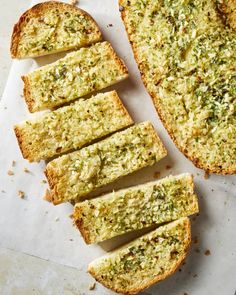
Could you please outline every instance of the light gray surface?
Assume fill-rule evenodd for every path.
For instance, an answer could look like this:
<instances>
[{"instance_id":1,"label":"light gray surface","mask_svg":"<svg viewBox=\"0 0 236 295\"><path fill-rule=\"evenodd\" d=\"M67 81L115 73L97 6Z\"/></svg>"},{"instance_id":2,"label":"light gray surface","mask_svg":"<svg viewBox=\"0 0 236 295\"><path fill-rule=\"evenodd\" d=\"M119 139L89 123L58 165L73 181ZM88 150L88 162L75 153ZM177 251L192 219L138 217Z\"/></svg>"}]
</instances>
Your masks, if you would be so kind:
<instances>
[{"instance_id":1,"label":"light gray surface","mask_svg":"<svg viewBox=\"0 0 236 295\"><path fill-rule=\"evenodd\" d=\"M8 75L11 63L11 59L9 51L11 34L14 23L16 22L18 18L27 7L29 7L30 1L28 0L1 0L0 3L0 100L2 95Z\"/></svg>"}]
</instances>

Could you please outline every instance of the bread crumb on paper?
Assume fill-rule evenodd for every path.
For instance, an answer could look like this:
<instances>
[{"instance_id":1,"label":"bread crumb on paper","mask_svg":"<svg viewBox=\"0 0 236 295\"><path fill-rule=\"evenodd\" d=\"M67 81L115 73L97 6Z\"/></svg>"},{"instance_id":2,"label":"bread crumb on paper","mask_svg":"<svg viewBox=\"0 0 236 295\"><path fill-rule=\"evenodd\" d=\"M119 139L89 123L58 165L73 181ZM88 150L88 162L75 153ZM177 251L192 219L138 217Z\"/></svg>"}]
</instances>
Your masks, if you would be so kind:
<instances>
[{"instance_id":1,"label":"bread crumb on paper","mask_svg":"<svg viewBox=\"0 0 236 295\"><path fill-rule=\"evenodd\" d=\"M209 249L207 249L204 254L206 255L204 256L208 256L212 254L211 253Z\"/></svg>"},{"instance_id":2,"label":"bread crumb on paper","mask_svg":"<svg viewBox=\"0 0 236 295\"><path fill-rule=\"evenodd\" d=\"M208 171L205 171L204 176L205 179L209 179L210 176Z\"/></svg>"},{"instance_id":3,"label":"bread crumb on paper","mask_svg":"<svg viewBox=\"0 0 236 295\"><path fill-rule=\"evenodd\" d=\"M58 222L60 220L59 217L56 217L55 220L55 222Z\"/></svg>"},{"instance_id":4,"label":"bread crumb on paper","mask_svg":"<svg viewBox=\"0 0 236 295\"><path fill-rule=\"evenodd\" d=\"M42 181L43 184L46 184L47 182L44 178Z\"/></svg>"},{"instance_id":5,"label":"bread crumb on paper","mask_svg":"<svg viewBox=\"0 0 236 295\"><path fill-rule=\"evenodd\" d=\"M14 174L15 173L11 170L8 170L7 174L10 176L13 176Z\"/></svg>"},{"instance_id":6,"label":"bread crumb on paper","mask_svg":"<svg viewBox=\"0 0 236 295\"><path fill-rule=\"evenodd\" d=\"M25 193L23 191L19 190L18 192L18 196L22 199L26 198L25 197Z\"/></svg>"},{"instance_id":7,"label":"bread crumb on paper","mask_svg":"<svg viewBox=\"0 0 236 295\"><path fill-rule=\"evenodd\" d=\"M15 167L16 163L16 161L14 159L12 162L12 167Z\"/></svg>"},{"instance_id":8,"label":"bread crumb on paper","mask_svg":"<svg viewBox=\"0 0 236 295\"><path fill-rule=\"evenodd\" d=\"M79 2L79 0L71 0L70 3L72 5L77 5Z\"/></svg>"},{"instance_id":9,"label":"bread crumb on paper","mask_svg":"<svg viewBox=\"0 0 236 295\"><path fill-rule=\"evenodd\" d=\"M95 282L89 286L89 290L94 290L96 286L96 282Z\"/></svg>"},{"instance_id":10,"label":"bread crumb on paper","mask_svg":"<svg viewBox=\"0 0 236 295\"><path fill-rule=\"evenodd\" d=\"M23 171L26 173L30 173L30 170L29 169L25 167Z\"/></svg>"}]
</instances>

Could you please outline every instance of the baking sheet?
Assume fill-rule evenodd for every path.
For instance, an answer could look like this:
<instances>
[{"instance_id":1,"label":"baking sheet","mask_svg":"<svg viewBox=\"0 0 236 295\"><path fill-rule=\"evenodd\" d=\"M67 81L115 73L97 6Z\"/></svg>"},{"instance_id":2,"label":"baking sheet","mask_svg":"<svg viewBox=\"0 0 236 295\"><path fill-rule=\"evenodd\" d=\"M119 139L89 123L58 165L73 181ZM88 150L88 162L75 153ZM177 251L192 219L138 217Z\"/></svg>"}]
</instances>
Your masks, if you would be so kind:
<instances>
[{"instance_id":1,"label":"baking sheet","mask_svg":"<svg viewBox=\"0 0 236 295\"><path fill-rule=\"evenodd\" d=\"M236 186L236 177L211 175L209 179L204 179L204 172L198 169L177 150L158 118L150 98L142 84L119 13L117 0L79 0L79 6L87 11L95 18L103 32L104 39L110 41L113 46L129 68L130 78L111 88L116 89L132 116L136 122L151 120L168 150L168 156L153 167L145 169L122 179L98 192L102 192L154 180L154 172L160 172L160 177L185 172L190 172L194 175L200 206L200 215L192 219L192 233L194 240L186 263L177 273L167 280L148 289L143 294L155 294L175 295L179 294L200 295L215 294L234 295L236 291ZM0 246L26 253L64 265L78 268L78 284L82 289L89 279L86 269L89 262L107 251L141 233L129 234L98 245L86 246L79 233L73 226L69 216L72 211L72 207L69 203L55 206L41 199L48 185L44 183L43 170L45 166L44 162L30 164L22 158L13 131L13 125L18 122L34 115L28 113L26 106L22 97L23 84L20 79L21 75L58 58L61 54L56 56L20 61L14 61L9 76L5 91L0 106ZM92 294L104 295L113 293L99 285ZM25 199L19 198L18 193L21 189L25 194ZM13 171L14 175L8 175L8 171ZM29 171L25 172L26 167Z\"/></svg>"}]
</instances>

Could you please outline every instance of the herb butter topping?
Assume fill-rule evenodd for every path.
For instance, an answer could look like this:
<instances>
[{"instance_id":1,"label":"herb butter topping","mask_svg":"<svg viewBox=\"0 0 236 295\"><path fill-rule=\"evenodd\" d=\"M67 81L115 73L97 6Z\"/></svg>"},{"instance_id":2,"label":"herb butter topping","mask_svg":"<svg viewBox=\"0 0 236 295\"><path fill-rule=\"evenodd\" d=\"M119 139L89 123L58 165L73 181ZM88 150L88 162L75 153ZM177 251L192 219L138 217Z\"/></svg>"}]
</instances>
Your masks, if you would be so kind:
<instances>
[{"instance_id":1,"label":"herb butter topping","mask_svg":"<svg viewBox=\"0 0 236 295\"><path fill-rule=\"evenodd\" d=\"M121 177L145 167L153 164L162 158L166 155L166 151L160 140L157 136L153 127L150 122L144 122L117 133L104 140L84 148L79 151L65 155L50 162L46 168L46 173L49 181L53 196L59 202L77 200L99 187L103 186Z\"/></svg>"},{"instance_id":2,"label":"herb butter topping","mask_svg":"<svg viewBox=\"0 0 236 295\"><path fill-rule=\"evenodd\" d=\"M68 151L80 148L96 139L100 138L108 134L128 126L133 123L131 118L119 98L116 92L112 91L94 96L88 99L82 99L77 101L69 106L63 107L55 111L47 113L35 119L29 120L17 125L15 129L24 157L31 161L36 161L49 158Z\"/></svg>"},{"instance_id":3,"label":"herb butter topping","mask_svg":"<svg viewBox=\"0 0 236 295\"><path fill-rule=\"evenodd\" d=\"M75 52L69 53L64 58L60 59L54 63L38 69L23 77L25 84L25 95L27 103L32 105L32 111L43 110L41 109L52 108L61 105L98 90L102 89L118 82L128 77L127 70L123 62L119 59L111 46L108 42L101 42L103 43L98 43L88 48L82 48Z\"/></svg>"},{"instance_id":4,"label":"herb butter topping","mask_svg":"<svg viewBox=\"0 0 236 295\"><path fill-rule=\"evenodd\" d=\"M135 290L140 290L170 275L182 261L185 257L190 241L190 226L188 218L182 218L178 220L161 227L135 240L110 254L109 254L90 263L88 270L97 280L113 290L128 294L136 294Z\"/></svg>"},{"instance_id":5,"label":"herb butter topping","mask_svg":"<svg viewBox=\"0 0 236 295\"><path fill-rule=\"evenodd\" d=\"M197 198L193 191L193 182L191 174L184 174L177 176L171 176L157 181L111 193L102 197L76 204L73 215L75 224L77 224L81 232L87 243L99 242L130 231L139 229L153 225L155 223L159 224L177 219L181 217L190 215L198 212L198 207Z\"/></svg>"},{"instance_id":6,"label":"herb butter topping","mask_svg":"<svg viewBox=\"0 0 236 295\"><path fill-rule=\"evenodd\" d=\"M167 128L180 149L200 167L213 172L226 173L234 173L236 169L236 40L236 31L226 23L225 16L219 8L220 2L228 1L176 0L151 1L147 0L120 0L123 9L122 14L144 81Z\"/></svg>"},{"instance_id":7,"label":"herb butter topping","mask_svg":"<svg viewBox=\"0 0 236 295\"><path fill-rule=\"evenodd\" d=\"M102 36L96 23L86 12L75 7L64 3L48 1L50 2L41 3L33 7L25 12L14 29L13 36L12 53L13 57L21 58L38 56L85 46L101 41Z\"/></svg>"}]
</instances>

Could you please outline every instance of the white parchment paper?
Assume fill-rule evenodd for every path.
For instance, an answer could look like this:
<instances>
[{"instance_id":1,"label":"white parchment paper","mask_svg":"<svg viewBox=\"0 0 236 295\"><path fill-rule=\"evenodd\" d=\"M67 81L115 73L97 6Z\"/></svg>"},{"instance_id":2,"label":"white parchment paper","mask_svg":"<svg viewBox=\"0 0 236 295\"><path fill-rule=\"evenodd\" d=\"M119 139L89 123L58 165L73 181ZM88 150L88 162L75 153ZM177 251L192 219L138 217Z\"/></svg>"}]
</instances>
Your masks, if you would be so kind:
<instances>
[{"instance_id":1,"label":"white parchment paper","mask_svg":"<svg viewBox=\"0 0 236 295\"><path fill-rule=\"evenodd\" d=\"M136 122L151 120L168 150L169 155L153 167L145 169L133 175L124 178L100 191L106 191L152 180L155 172L160 172L160 177L185 172L190 172L194 174L197 192L199 197L200 209L199 217L193 218L192 227L194 241L188 259L182 269L169 279L152 287L143 294L178 295L176 294L203 295L214 294L235 295L236 286L236 176L223 176L211 175L208 180L204 179L204 173L198 169L177 150L159 120L150 98L143 86L119 13L117 0L79 0L79 6L87 11L95 18L102 30L105 40L110 41L121 58L123 58L129 69L130 78L111 88L117 90L124 103ZM45 162L30 164L22 158L13 130L14 124L31 116L28 112L22 96L23 85L20 76L46 63L53 61L64 54L56 56L13 62L6 87L0 107L0 246L37 256L52 261L77 268L79 276L78 284L82 286L88 279L86 271L89 262L100 255L137 235L129 234L98 245L86 246L79 233L73 226L69 216L72 211L72 206L68 204L55 206L41 199L48 185L43 183ZM93 294L113 294L101 286L95 289ZM22 199L18 197L18 190L24 191L26 197ZM206 250L210 250L210 255L204 255ZM8 175L9 169L14 175ZM29 173L25 172L25 168L29 169Z\"/></svg>"}]
</instances>

